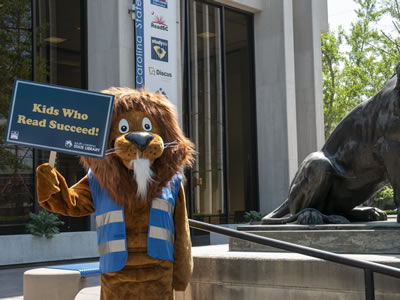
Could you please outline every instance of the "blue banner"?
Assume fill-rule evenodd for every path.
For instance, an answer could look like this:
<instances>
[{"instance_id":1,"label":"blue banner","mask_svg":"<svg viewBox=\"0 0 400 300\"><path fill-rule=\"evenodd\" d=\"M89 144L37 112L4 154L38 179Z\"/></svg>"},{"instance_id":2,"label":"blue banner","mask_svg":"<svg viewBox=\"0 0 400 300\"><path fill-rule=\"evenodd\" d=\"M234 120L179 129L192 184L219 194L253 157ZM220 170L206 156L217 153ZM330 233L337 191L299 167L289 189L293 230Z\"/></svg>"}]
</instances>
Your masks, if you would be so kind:
<instances>
[{"instance_id":1,"label":"blue banner","mask_svg":"<svg viewBox=\"0 0 400 300\"><path fill-rule=\"evenodd\" d=\"M105 153L112 113L114 96L90 91L22 80L16 80L14 84L5 139L6 143L13 144L78 155L82 155L103 158Z\"/></svg>"},{"instance_id":2,"label":"blue banner","mask_svg":"<svg viewBox=\"0 0 400 300\"><path fill-rule=\"evenodd\" d=\"M136 64L136 89L139 89L145 86L145 63L144 50L145 52L144 45L144 5L143 0L135 0L135 19L136 41L135 46L136 52L135 50L136 56L135 54Z\"/></svg>"},{"instance_id":3,"label":"blue banner","mask_svg":"<svg viewBox=\"0 0 400 300\"><path fill-rule=\"evenodd\" d=\"M149 91L161 93L177 106L179 96L178 89L179 78L178 73L179 57L180 49L178 36L177 15L177 9L180 5L178 1L174 0L136 0L135 3L135 43L136 89L144 88Z\"/></svg>"}]
</instances>

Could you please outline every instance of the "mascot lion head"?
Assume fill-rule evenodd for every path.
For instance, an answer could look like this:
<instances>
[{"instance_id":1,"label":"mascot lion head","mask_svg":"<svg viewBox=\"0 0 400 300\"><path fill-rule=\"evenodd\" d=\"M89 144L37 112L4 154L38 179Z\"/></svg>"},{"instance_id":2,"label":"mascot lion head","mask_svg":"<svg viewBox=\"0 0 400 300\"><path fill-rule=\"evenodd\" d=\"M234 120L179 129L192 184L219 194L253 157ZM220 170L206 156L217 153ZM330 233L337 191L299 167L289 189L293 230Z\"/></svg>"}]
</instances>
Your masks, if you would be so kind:
<instances>
[{"instance_id":1,"label":"mascot lion head","mask_svg":"<svg viewBox=\"0 0 400 300\"><path fill-rule=\"evenodd\" d=\"M115 96L112 119L105 159L99 159L87 157L81 157L81 161L86 168L90 168L103 188L107 190L116 203L125 205L126 209L134 209L151 203L151 200L161 193L162 188L166 186L172 177L183 168L191 166L193 161L194 147L191 141L185 137L176 120L175 108L165 97L160 94L126 88L112 88L101 91Z\"/></svg>"}]
</instances>

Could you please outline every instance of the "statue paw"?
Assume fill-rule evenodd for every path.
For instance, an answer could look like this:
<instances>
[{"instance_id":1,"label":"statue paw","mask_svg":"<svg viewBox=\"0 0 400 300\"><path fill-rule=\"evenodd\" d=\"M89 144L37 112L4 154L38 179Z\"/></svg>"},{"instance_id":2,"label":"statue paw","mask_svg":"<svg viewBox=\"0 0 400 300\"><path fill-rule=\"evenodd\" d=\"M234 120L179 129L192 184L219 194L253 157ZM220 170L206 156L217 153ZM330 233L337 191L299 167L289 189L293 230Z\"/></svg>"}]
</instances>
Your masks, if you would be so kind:
<instances>
[{"instance_id":1,"label":"statue paw","mask_svg":"<svg viewBox=\"0 0 400 300\"><path fill-rule=\"evenodd\" d=\"M378 208L374 207L370 207L367 211L366 209L368 221L382 221L387 220L387 214L382 210Z\"/></svg>"},{"instance_id":2,"label":"statue paw","mask_svg":"<svg viewBox=\"0 0 400 300\"><path fill-rule=\"evenodd\" d=\"M326 222L328 224L350 224L351 222L346 218L342 216L338 215L329 215L328 217L327 215Z\"/></svg>"},{"instance_id":3,"label":"statue paw","mask_svg":"<svg viewBox=\"0 0 400 300\"><path fill-rule=\"evenodd\" d=\"M346 218L347 217L353 222L361 222L378 221L382 221L387 220L387 216L385 212L382 210L378 208L374 207L369 207L359 206L354 208L350 211L351 212L346 213Z\"/></svg>"},{"instance_id":4,"label":"statue paw","mask_svg":"<svg viewBox=\"0 0 400 300\"><path fill-rule=\"evenodd\" d=\"M315 224L324 224L324 215L316 209L308 208L309 209L305 209L299 213L296 223L304 225Z\"/></svg>"}]
</instances>

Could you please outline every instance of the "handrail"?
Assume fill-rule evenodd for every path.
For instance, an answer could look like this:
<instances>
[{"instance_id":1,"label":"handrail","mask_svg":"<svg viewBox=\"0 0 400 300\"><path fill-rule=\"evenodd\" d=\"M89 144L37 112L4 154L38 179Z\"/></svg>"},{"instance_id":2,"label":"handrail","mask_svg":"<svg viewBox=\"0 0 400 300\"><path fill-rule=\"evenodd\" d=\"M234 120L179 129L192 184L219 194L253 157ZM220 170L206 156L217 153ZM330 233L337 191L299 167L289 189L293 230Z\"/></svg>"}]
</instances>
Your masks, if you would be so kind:
<instances>
[{"instance_id":1,"label":"handrail","mask_svg":"<svg viewBox=\"0 0 400 300\"><path fill-rule=\"evenodd\" d=\"M326 251L274 239L231 229L220 226L214 225L191 219L189 219L189 226L193 228L205 231L218 233L224 235L268 246L302 254L313 257L336 263L347 265L358 268L364 269L365 288L366 300L375 300L374 291L373 272L379 273L390 276L400 278L400 269L393 267L377 263L365 261Z\"/></svg>"}]
</instances>

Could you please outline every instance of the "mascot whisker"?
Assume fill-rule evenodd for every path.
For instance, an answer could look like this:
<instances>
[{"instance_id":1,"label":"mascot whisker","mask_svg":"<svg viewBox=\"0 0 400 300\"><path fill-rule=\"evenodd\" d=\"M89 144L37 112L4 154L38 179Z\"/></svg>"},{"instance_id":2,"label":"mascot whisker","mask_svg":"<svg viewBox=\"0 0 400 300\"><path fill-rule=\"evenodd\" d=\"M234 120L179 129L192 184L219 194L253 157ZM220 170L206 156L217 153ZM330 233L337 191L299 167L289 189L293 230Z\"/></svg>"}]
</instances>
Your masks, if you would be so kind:
<instances>
[{"instance_id":1,"label":"mascot whisker","mask_svg":"<svg viewBox=\"0 0 400 300\"><path fill-rule=\"evenodd\" d=\"M167 143L164 144L164 147L165 145L164 149L174 147L178 145L179 144L175 141Z\"/></svg>"}]
</instances>

